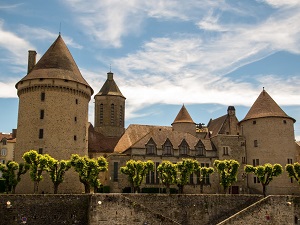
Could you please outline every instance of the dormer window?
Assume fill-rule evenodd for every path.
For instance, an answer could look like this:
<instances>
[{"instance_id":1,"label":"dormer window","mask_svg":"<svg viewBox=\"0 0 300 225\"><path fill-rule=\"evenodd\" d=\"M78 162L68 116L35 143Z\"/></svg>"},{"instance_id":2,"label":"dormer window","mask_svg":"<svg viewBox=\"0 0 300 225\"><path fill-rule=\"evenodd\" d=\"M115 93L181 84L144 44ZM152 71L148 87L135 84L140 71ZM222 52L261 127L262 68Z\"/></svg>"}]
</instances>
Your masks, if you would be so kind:
<instances>
[{"instance_id":1,"label":"dormer window","mask_svg":"<svg viewBox=\"0 0 300 225\"><path fill-rule=\"evenodd\" d=\"M5 145L7 145L7 139L5 138L2 139L2 144Z\"/></svg>"},{"instance_id":2,"label":"dormer window","mask_svg":"<svg viewBox=\"0 0 300 225\"><path fill-rule=\"evenodd\" d=\"M188 155L189 153L189 147L185 139L184 138L179 146L179 154L182 155Z\"/></svg>"},{"instance_id":3,"label":"dormer window","mask_svg":"<svg viewBox=\"0 0 300 225\"><path fill-rule=\"evenodd\" d=\"M169 139L167 139L163 145L163 155L172 155L173 153L173 148L171 143Z\"/></svg>"},{"instance_id":4,"label":"dormer window","mask_svg":"<svg viewBox=\"0 0 300 225\"><path fill-rule=\"evenodd\" d=\"M196 146L195 145L196 154L195 152L196 156L205 156L205 147L201 140L200 140Z\"/></svg>"},{"instance_id":5,"label":"dormer window","mask_svg":"<svg viewBox=\"0 0 300 225\"><path fill-rule=\"evenodd\" d=\"M145 148L146 146L146 154L151 155L156 154L156 144L152 138L150 138L150 139L146 145Z\"/></svg>"}]
</instances>

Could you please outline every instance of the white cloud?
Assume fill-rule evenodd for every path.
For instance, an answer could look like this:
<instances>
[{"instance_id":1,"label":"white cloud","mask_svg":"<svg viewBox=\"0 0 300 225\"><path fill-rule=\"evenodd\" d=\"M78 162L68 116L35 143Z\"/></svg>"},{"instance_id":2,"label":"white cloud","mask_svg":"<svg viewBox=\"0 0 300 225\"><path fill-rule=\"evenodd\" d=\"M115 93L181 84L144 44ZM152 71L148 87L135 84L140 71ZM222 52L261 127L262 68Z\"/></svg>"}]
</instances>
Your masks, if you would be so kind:
<instances>
[{"instance_id":1,"label":"white cloud","mask_svg":"<svg viewBox=\"0 0 300 225\"><path fill-rule=\"evenodd\" d=\"M9 82L10 83L6 83L0 82L0 98L13 98L17 97L17 92L15 88L15 83Z\"/></svg>"}]
</instances>

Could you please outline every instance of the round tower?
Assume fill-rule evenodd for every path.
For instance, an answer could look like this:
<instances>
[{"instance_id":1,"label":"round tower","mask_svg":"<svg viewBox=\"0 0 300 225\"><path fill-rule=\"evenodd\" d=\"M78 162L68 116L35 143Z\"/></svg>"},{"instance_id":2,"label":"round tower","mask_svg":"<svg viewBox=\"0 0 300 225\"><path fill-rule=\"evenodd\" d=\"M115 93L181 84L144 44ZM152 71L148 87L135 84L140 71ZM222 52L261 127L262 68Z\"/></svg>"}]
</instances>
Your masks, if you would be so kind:
<instances>
[{"instance_id":1,"label":"round tower","mask_svg":"<svg viewBox=\"0 0 300 225\"><path fill-rule=\"evenodd\" d=\"M95 102L95 109L94 126L94 130L100 133L107 137L119 137L123 134L125 130L124 126L125 110L125 102L126 98L122 94L118 87L113 78L113 72L108 72L106 81L98 93L94 96Z\"/></svg>"},{"instance_id":2,"label":"round tower","mask_svg":"<svg viewBox=\"0 0 300 225\"><path fill-rule=\"evenodd\" d=\"M295 119L287 115L277 104L265 90L263 90L258 97L243 120L240 121L241 131L246 140L246 151L247 163L254 166L263 165L269 163L273 164L277 163L281 164L284 170L286 164L296 162L296 147L294 135L294 127ZM285 171L283 174L273 180L267 188L267 194L293 194L299 188L292 183L291 180L287 175ZM261 185L255 176L249 174L248 179L249 188L255 191L256 190L261 191Z\"/></svg>"},{"instance_id":3,"label":"round tower","mask_svg":"<svg viewBox=\"0 0 300 225\"><path fill-rule=\"evenodd\" d=\"M42 57L36 65L35 62L36 51L29 51L28 68L28 74L16 84L19 100L19 105L16 148L15 153L15 160L21 163L23 154L29 150L35 150L42 154L48 154L58 160L66 159L70 159L71 154L88 155L87 129L88 119L88 104L93 93L92 89L82 76L73 58L60 34L58 37ZM65 182L60 186L59 191L64 192L81 192L82 186L79 182L78 175L69 176L69 170L66 174ZM47 182L42 181L40 185L40 191L47 193L53 191L51 181ZM21 184L18 190L21 192L31 193L33 189L31 185Z\"/></svg>"},{"instance_id":4,"label":"round tower","mask_svg":"<svg viewBox=\"0 0 300 225\"><path fill-rule=\"evenodd\" d=\"M173 123L171 124L174 130L180 132L191 133L189 134L195 135L196 133L196 126L190 115L184 105L183 105L176 117Z\"/></svg>"}]
</instances>

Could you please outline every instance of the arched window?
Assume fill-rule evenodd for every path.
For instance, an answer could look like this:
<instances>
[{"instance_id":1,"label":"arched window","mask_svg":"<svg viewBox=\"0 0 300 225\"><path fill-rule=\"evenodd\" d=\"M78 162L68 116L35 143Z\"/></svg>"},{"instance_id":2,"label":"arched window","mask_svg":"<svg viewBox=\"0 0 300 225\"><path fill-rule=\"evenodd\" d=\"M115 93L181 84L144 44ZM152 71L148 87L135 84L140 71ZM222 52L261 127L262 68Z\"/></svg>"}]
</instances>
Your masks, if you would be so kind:
<instances>
[{"instance_id":1,"label":"arched window","mask_svg":"<svg viewBox=\"0 0 300 225\"><path fill-rule=\"evenodd\" d=\"M115 108L114 104L111 104L111 116L110 121L111 125L115 125Z\"/></svg>"},{"instance_id":2,"label":"arched window","mask_svg":"<svg viewBox=\"0 0 300 225\"><path fill-rule=\"evenodd\" d=\"M4 147L1 151L1 156L6 156L7 152L7 151Z\"/></svg>"}]
</instances>

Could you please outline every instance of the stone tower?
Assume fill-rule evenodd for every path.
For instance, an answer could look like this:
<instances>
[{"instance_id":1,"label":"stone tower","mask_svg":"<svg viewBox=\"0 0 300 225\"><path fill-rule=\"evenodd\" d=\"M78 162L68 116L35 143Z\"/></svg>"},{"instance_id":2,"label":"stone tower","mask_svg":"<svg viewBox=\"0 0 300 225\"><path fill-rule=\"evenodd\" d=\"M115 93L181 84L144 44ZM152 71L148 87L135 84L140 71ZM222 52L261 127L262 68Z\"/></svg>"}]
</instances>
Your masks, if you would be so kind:
<instances>
[{"instance_id":1,"label":"stone tower","mask_svg":"<svg viewBox=\"0 0 300 225\"><path fill-rule=\"evenodd\" d=\"M118 87L113 78L113 72L108 72L106 81L99 92L94 96L95 102L95 108L94 127L95 131L101 133L107 137L119 137L123 134L125 130L124 126L125 110L125 98L122 94Z\"/></svg>"},{"instance_id":2,"label":"stone tower","mask_svg":"<svg viewBox=\"0 0 300 225\"><path fill-rule=\"evenodd\" d=\"M241 131L246 140L246 163L255 166L269 163L273 164L278 163L282 165L283 169L287 163L294 163L296 159L296 145L294 137L294 127L295 119L287 115L278 105L264 89L258 97L243 120L240 121ZM274 178L274 179L267 188L267 194L293 194L299 188L292 183L291 180L287 175L285 171L281 176ZM252 175L248 175L248 183L250 190L262 190L261 186L256 177Z\"/></svg>"},{"instance_id":3,"label":"stone tower","mask_svg":"<svg viewBox=\"0 0 300 225\"><path fill-rule=\"evenodd\" d=\"M19 105L17 135L15 158L16 162L22 162L22 157L25 152L32 149L37 151L42 154L46 153L59 160L64 159L69 159L71 154L88 155L87 129L88 119L88 106L93 90L82 76L73 58L60 34L58 37L38 62L39 63L35 64L36 51L29 51L28 68L28 74L17 83L16 86L19 98ZM66 177L65 182L60 186L61 192L81 192L82 188L78 178L70 175ZM52 184L45 180L40 185L40 192L52 192ZM31 186L23 183L17 191L29 193L34 189ZM68 171L66 175L73 173ZM43 176L48 178L48 175Z\"/></svg>"},{"instance_id":4,"label":"stone tower","mask_svg":"<svg viewBox=\"0 0 300 225\"><path fill-rule=\"evenodd\" d=\"M190 115L184 105L183 105L172 124L172 126L175 131L184 132L191 133L189 134L195 135L196 133L196 126Z\"/></svg>"}]
</instances>

